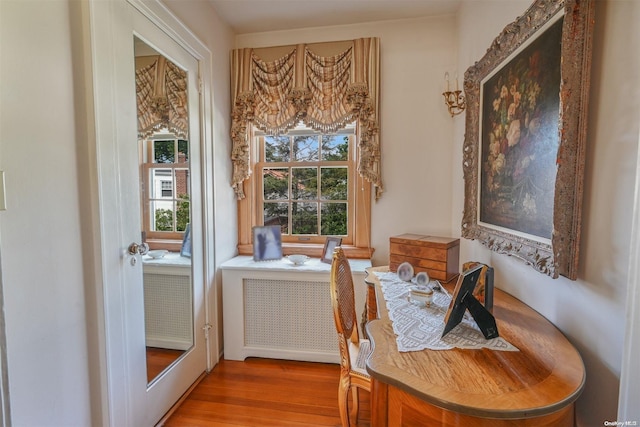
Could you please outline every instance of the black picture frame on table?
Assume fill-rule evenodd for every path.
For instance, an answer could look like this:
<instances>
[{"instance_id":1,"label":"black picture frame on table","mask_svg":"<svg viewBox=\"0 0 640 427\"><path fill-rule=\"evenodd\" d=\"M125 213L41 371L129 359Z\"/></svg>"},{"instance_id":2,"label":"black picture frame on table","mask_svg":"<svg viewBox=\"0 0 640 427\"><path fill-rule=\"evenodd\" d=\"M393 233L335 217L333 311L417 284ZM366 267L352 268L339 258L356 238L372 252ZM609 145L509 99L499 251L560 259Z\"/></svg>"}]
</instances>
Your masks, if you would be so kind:
<instances>
[{"instance_id":1,"label":"black picture frame on table","mask_svg":"<svg viewBox=\"0 0 640 427\"><path fill-rule=\"evenodd\" d=\"M462 321L465 311L468 309L476 323L486 339L491 339L499 336L497 325L494 317L491 312L473 295L479 280L484 271L481 263L461 273L459 277L449 306L444 318L445 324L442 337L446 336L456 326Z\"/></svg>"}]
</instances>

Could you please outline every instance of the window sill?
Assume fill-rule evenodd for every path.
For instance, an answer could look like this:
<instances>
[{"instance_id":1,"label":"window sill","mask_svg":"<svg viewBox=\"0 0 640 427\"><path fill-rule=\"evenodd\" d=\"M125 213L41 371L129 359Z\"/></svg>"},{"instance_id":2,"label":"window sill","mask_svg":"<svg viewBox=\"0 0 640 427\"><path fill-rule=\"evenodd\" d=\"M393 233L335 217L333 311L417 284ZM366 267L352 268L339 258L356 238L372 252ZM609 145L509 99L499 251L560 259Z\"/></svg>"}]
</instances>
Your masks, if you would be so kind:
<instances>
[{"instance_id":1,"label":"window sill","mask_svg":"<svg viewBox=\"0 0 640 427\"><path fill-rule=\"evenodd\" d=\"M324 249L324 244L307 244L283 243L282 246L284 256L294 254L303 254L311 257L320 258ZM349 245L341 245L348 259L371 259L375 249L373 248L357 247ZM253 255L253 245L250 244L246 245L238 245L238 249L239 255Z\"/></svg>"},{"instance_id":2,"label":"window sill","mask_svg":"<svg viewBox=\"0 0 640 427\"><path fill-rule=\"evenodd\" d=\"M161 249L170 251L171 252L180 252L182 247L182 241L174 240L151 239L147 239L146 242L149 246L149 250L157 250Z\"/></svg>"}]
</instances>

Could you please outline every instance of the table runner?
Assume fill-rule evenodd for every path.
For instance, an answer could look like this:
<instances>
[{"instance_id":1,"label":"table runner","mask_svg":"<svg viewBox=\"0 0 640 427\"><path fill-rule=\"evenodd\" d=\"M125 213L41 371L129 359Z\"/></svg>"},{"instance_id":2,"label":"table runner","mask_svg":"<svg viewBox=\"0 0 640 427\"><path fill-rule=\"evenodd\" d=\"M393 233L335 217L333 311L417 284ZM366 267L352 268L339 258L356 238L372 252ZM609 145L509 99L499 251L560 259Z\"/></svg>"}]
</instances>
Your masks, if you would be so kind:
<instances>
[{"instance_id":1,"label":"table runner","mask_svg":"<svg viewBox=\"0 0 640 427\"><path fill-rule=\"evenodd\" d=\"M454 348L471 349L487 348L492 350L511 351L520 351L500 336L489 340L485 339L472 317L466 312L462 321L444 337L441 337L445 326L444 319L451 297L443 287L433 293L433 299L429 307L421 306L409 299L410 288L414 283L404 281L398 278L396 273L388 272L384 273L376 272L383 294L396 338L397 345L400 352L418 351L426 349L435 350L445 350Z\"/></svg>"}]
</instances>

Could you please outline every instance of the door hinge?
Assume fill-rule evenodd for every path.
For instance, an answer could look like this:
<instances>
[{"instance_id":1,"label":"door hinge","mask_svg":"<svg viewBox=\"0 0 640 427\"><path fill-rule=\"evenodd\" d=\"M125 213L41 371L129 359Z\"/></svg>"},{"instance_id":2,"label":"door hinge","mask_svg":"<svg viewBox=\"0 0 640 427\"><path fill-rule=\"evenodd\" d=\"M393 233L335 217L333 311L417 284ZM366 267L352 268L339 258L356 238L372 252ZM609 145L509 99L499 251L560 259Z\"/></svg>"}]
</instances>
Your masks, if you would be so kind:
<instances>
[{"instance_id":1,"label":"door hinge","mask_svg":"<svg viewBox=\"0 0 640 427\"><path fill-rule=\"evenodd\" d=\"M198 79L198 90L199 94L202 94L203 85L202 80L199 76Z\"/></svg>"},{"instance_id":2,"label":"door hinge","mask_svg":"<svg viewBox=\"0 0 640 427\"><path fill-rule=\"evenodd\" d=\"M206 340L210 339L209 338L209 332L212 328L212 326L210 323L206 323L202 328L204 333L205 339Z\"/></svg>"}]
</instances>

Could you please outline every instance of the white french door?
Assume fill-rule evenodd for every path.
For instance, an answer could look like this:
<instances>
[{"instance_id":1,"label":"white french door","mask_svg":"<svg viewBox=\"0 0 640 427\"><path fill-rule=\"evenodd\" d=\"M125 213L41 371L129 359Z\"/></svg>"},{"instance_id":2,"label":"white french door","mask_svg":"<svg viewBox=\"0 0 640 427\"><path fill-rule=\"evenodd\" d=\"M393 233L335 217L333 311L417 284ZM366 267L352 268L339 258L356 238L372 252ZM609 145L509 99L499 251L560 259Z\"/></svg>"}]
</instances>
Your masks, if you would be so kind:
<instances>
[{"instance_id":1,"label":"white french door","mask_svg":"<svg viewBox=\"0 0 640 427\"><path fill-rule=\"evenodd\" d=\"M100 240L101 303L104 310L104 353L106 390L103 398L104 424L114 426L153 426L207 368L205 301L203 218L200 124L200 96L198 92L198 61L163 29L125 0L93 0L85 10L90 26L91 71L93 83L93 108L95 116L96 158L98 172ZM141 243L142 226L141 215L140 174L141 164L137 133L134 51L134 36L186 72L189 121L190 206L192 246L191 257L191 322L193 341L181 357L150 383L147 378L144 294L142 256L129 251L130 245Z\"/></svg>"}]
</instances>

